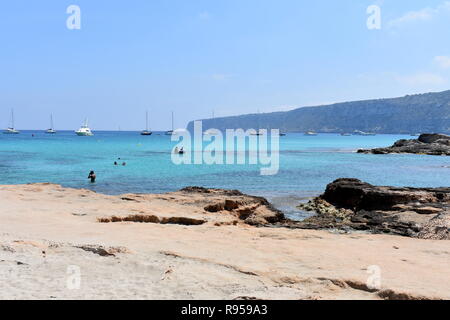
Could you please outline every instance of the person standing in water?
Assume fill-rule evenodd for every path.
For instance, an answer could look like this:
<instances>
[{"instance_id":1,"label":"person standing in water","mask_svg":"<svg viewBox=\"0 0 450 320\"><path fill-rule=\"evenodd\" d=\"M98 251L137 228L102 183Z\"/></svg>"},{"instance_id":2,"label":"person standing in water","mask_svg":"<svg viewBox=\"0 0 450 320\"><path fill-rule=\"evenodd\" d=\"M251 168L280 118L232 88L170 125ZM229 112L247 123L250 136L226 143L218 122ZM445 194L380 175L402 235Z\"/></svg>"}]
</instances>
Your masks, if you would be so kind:
<instances>
[{"instance_id":1,"label":"person standing in water","mask_svg":"<svg viewBox=\"0 0 450 320\"><path fill-rule=\"evenodd\" d=\"M96 177L96 173L95 175L94 171L90 171L88 178L89 179L91 180L91 183L95 183Z\"/></svg>"}]
</instances>

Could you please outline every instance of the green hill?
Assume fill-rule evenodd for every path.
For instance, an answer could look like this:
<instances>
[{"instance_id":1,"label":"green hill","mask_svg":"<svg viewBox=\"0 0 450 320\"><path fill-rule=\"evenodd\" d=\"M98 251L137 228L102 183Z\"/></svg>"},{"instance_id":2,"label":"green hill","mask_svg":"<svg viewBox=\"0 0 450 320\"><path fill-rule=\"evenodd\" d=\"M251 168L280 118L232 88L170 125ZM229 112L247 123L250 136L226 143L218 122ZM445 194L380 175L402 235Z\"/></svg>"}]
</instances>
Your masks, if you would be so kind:
<instances>
[{"instance_id":1,"label":"green hill","mask_svg":"<svg viewBox=\"0 0 450 320\"><path fill-rule=\"evenodd\" d=\"M299 108L291 111L261 114L252 114L203 120L203 129L215 128L223 130L241 128L246 129L253 128L270 129L275 128L285 132L303 132L307 131L328 132L352 132L356 130L379 133L412 133L433 132L450 133L450 91L412 95L398 98L347 102L321 106ZM193 122L189 122L188 129L192 130Z\"/></svg>"}]
</instances>

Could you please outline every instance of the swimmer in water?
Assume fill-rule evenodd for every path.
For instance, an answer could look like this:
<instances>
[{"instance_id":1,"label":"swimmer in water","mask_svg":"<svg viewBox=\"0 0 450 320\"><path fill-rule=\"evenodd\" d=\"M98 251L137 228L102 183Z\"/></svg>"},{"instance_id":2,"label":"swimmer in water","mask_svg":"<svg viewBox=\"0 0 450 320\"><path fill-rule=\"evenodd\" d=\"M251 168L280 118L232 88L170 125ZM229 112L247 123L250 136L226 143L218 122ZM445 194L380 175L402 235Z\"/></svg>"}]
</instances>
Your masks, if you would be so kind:
<instances>
[{"instance_id":1,"label":"swimmer in water","mask_svg":"<svg viewBox=\"0 0 450 320\"><path fill-rule=\"evenodd\" d=\"M90 171L88 178L89 179L91 180L91 183L95 183L96 177L96 173L95 175L94 171Z\"/></svg>"}]
</instances>

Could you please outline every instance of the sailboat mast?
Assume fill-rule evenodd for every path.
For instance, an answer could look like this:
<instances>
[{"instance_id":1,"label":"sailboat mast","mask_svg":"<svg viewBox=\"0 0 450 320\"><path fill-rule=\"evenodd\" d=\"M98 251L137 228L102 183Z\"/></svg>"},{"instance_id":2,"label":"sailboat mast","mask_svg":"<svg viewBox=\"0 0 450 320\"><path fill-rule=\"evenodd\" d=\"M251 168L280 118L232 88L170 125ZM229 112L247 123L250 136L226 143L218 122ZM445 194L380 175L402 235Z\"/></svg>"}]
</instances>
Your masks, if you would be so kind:
<instances>
[{"instance_id":1,"label":"sailboat mast","mask_svg":"<svg viewBox=\"0 0 450 320\"><path fill-rule=\"evenodd\" d=\"M260 112L258 108L257 111L257 121L258 135L260 131Z\"/></svg>"},{"instance_id":2,"label":"sailboat mast","mask_svg":"<svg viewBox=\"0 0 450 320\"><path fill-rule=\"evenodd\" d=\"M15 123L14 118L14 111L15 110L11 109L11 118L12 124L11 122L12 126L11 128L13 129L15 128L15 124L14 121Z\"/></svg>"},{"instance_id":3,"label":"sailboat mast","mask_svg":"<svg viewBox=\"0 0 450 320\"><path fill-rule=\"evenodd\" d=\"M174 129L174 113L172 110L172 132Z\"/></svg>"},{"instance_id":4,"label":"sailboat mast","mask_svg":"<svg viewBox=\"0 0 450 320\"><path fill-rule=\"evenodd\" d=\"M51 123L51 127L49 127L53 130L54 129L53 118L52 113L50 116Z\"/></svg>"}]
</instances>

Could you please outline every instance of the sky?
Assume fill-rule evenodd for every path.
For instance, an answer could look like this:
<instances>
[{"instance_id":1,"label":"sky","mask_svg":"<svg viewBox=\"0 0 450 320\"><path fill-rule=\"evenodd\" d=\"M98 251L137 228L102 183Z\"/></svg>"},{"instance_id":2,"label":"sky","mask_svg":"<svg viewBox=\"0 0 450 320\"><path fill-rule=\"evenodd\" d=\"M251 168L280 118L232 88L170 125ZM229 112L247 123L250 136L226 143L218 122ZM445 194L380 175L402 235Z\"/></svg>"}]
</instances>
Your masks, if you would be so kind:
<instances>
[{"instance_id":1,"label":"sky","mask_svg":"<svg viewBox=\"0 0 450 320\"><path fill-rule=\"evenodd\" d=\"M218 117L249 113L292 110L299 107L375 98L383 98L450 89L450 1L436 0L308 0L134 0L130 1L82 0L16 0L1 3L0 9L0 127L8 127L11 107L15 109L16 129L46 129L49 125L49 116L53 114L56 129L77 129L87 116L93 130L140 130L145 128L145 111L149 110L149 123L152 130L165 130L170 127L171 111L175 111L175 127L184 127L190 120L210 118L213 112ZM367 7L377 5L381 13L381 29L369 29ZM80 29L69 29L67 7L77 5L80 9Z\"/></svg>"}]
</instances>

